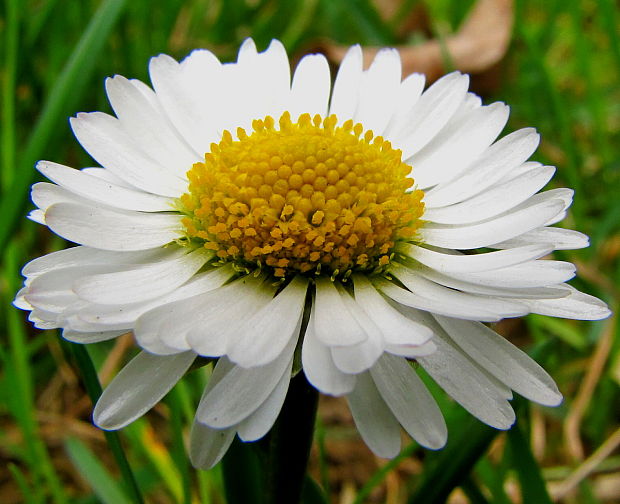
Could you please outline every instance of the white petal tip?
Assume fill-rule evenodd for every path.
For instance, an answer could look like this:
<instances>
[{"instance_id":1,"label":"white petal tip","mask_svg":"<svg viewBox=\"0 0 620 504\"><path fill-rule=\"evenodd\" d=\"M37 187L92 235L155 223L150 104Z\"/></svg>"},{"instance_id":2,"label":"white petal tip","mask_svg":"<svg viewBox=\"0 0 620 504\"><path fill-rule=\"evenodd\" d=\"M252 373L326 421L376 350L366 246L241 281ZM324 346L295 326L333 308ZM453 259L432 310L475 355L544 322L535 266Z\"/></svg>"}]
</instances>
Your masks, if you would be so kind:
<instances>
[{"instance_id":1,"label":"white petal tip","mask_svg":"<svg viewBox=\"0 0 620 504\"><path fill-rule=\"evenodd\" d=\"M446 444L448 437L447 432L441 432L443 433L438 433L434 436L424 440L416 440L420 445L428 449L433 450L439 450L443 448Z\"/></svg>"},{"instance_id":2,"label":"white petal tip","mask_svg":"<svg viewBox=\"0 0 620 504\"><path fill-rule=\"evenodd\" d=\"M541 405L548 407L556 407L560 405L563 401L563 396L559 393L550 392L544 396L529 399Z\"/></svg>"},{"instance_id":3,"label":"white petal tip","mask_svg":"<svg viewBox=\"0 0 620 504\"><path fill-rule=\"evenodd\" d=\"M93 423L99 428L106 431L113 431L118 430L131 422L124 422L126 423L115 421L112 415L106 415L106 410L98 411L95 407L95 411L93 413Z\"/></svg>"}]
</instances>

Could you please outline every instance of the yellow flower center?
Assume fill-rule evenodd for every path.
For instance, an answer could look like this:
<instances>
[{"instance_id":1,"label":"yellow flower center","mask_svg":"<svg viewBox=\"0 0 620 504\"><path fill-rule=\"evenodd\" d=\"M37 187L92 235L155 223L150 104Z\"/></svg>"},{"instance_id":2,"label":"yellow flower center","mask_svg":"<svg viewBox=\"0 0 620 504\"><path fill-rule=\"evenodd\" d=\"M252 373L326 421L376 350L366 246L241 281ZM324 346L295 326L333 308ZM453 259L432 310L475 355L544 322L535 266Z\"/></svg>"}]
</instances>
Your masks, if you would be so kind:
<instances>
[{"instance_id":1,"label":"yellow flower center","mask_svg":"<svg viewBox=\"0 0 620 504\"><path fill-rule=\"evenodd\" d=\"M233 262L245 268L269 267L275 277L284 277L296 273L324 273L333 277L350 275L352 271L381 271L390 263L391 251L397 240L410 240L420 226L424 208L422 190L409 191L414 182L408 175L412 168L401 161L401 151L392 148L390 143L350 120L338 127L335 115L324 118L303 113L294 124L286 111L277 125L272 117L254 121L251 135L239 127L236 139L226 130L219 144L212 144L203 162L197 163L188 171L189 189L180 199L181 211L187 214L183 221L188 240L215 251L220 260Z\"/></svg>"}]
</instances>

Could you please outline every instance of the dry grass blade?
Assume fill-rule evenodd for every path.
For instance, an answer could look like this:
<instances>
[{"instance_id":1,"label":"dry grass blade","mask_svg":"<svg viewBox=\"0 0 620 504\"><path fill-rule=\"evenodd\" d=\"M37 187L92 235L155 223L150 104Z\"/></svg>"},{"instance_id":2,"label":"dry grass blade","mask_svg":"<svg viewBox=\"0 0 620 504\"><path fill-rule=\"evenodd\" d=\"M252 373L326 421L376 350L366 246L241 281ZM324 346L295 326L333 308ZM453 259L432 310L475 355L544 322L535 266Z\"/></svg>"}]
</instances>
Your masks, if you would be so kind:
<instances>
[{"instance_id":1,"label":"dry grass blade","mask_svg":"<svg viewBox=\"0 0 620 504\"><path fill-rule=\"evenodd\" d=\"M587 372L577 396L567 417L564 426L564 436L568 454L575 460L583 460L584 456L584 451L580 433L580 428L583 417L595 389L601 377L606 362L612 347L614 335L615 321L615 316L606 321L605 328L587 367Z\"/></svg>"},{"instance_id":2,"label":"dry grass blade","mask_svg":"<svg viewBox=\"0 0 620 504\"><path fill-rule=\"evenodd\" d=\"M458 31L443 41L434 39L417 46L398 46L403 64L403 76L416 72L424 73L429 81L434 81L446 72L444 51L448 52L455 69L465 72L475 74L488 69L501 60L507 50L511 37L514 18L513 0L478 0ZM348 49L337 45L326 45L325 50L330 59L340 62ZM379 48L364 48L365 66L369 65Z\"/></svg>"},{"instance_id":3,"label":"dry grass blade","mask_svg":"<svg viewBox=\"0 0 620 504\"><path fill-rule=\"evenodd\" d=\"M599 465L620 446L620 426L610 437L567 478L554 490L553 495L554 500L558 501L562 499L578 485L582 481L594 472Z\"/></svg>"},{"instance_id":4,"label":"dry grass blade","mask_svg":"<svg viewBox=\"0 0 620 504\"><path fill-rule=\"evenodd\" d=\"M118 370L118 369L122 364L128 351L134 346L134 341L132 333L128 332L117 339L115 344L99 371L99 380L103 385L107 385Z\"/></svg>"}]
</instances>

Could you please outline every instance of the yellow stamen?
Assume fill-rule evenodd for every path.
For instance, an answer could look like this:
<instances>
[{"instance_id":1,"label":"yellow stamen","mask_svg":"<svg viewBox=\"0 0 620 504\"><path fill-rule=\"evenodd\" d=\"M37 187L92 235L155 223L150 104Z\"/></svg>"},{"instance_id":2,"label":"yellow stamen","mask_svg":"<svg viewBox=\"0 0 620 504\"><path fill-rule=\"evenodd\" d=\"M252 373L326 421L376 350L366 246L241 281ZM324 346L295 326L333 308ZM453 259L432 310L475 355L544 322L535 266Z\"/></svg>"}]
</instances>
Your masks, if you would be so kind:
<instances>
[{"instance_id":1,"label":"yellow stamen","mask_svg":"<svg viewBox=\"0 0 620 504\"><path fill-rule=\"evenodd\" d=\"M282 277L295 273L320 272L332 276L345 275L352 270L382 270L389 264L389 253L397 240L410 240L419 228L424 207L422 190L412 190L411 167L401 161L401 150L393 149L389 142L349 120L339 127L335 115L324 118L303 113L295 124L286 111L276 123L272 117L253 121L253 132L249 135L242 129L237 129L237 140L226 130L219 144L213 144L204 161L196 164L188 171L189 189L180 199L181 210L187 215L183 220L187 237L214 251L220 259L238 263L245 267L271 266L274 277Z\"/></svg>"}]
</instances>

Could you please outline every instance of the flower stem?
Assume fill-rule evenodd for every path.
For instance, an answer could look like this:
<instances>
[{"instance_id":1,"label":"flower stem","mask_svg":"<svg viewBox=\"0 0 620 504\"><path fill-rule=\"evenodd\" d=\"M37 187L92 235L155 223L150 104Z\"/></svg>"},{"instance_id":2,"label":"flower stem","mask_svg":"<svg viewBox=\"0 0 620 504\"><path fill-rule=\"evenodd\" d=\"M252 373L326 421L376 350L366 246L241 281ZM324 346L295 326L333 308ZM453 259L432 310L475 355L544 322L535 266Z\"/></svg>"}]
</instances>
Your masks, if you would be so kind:
<instances>
[{"instance_id":1,"label":"flower stem","mask_svg":"<svg viewBox=\"0 0 620 504\"><path fill-rule=\"evenodd\" d=\"M318 392L307 381L303 372L299 372L291 381L285 401L279 416L274 426L265 440L267 453L266 476L266 490L267 501L271 504L295 504L299 502L305 478L307 465L314 432L314 426L318 402Z\"/></svg>"}]
</instances>

